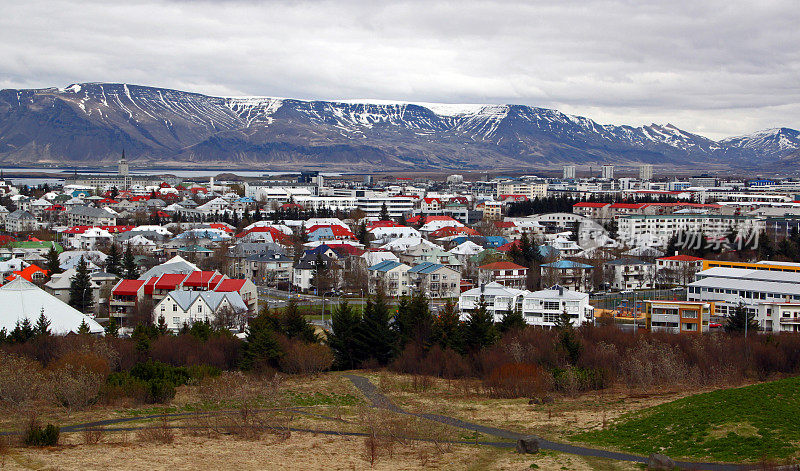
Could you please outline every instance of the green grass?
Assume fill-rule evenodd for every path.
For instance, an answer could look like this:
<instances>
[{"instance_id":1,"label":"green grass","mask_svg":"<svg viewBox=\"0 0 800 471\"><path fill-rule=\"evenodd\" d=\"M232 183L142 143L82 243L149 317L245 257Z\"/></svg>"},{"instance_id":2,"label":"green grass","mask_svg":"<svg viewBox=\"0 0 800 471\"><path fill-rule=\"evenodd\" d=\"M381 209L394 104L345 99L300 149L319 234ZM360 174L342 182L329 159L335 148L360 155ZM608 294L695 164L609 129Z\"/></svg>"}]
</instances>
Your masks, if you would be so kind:
<instances>
[{"instance_id":1,"label":"green grass","mask_svg":"<svg viewBox=\"0 0 800 471\"><path fill-rule=\"evenodd\" d=\"M293 406L300 407L316 406L320 405L331 406L350 406L359 404L363 402L361 398L354 395L348 394L323 393L317 392L311 394L288 391L287 395Z\"/></svg>"},{"instance_id":2,"label":"green grass","mask_svg":"<svg viewBox=\"0 0 800 471\"><path fill-rule=\"evenodd\" d=\"M605 430L594 430L572 435L573 440L616 448L645 455L654 452L663 453L673 458L706 459L729 462L756 462L763 459L784 460L798 457L800 450L800 378L791 378L747 387L722 390L691 396L623 416Z\"/></svg>"}]
</instances>

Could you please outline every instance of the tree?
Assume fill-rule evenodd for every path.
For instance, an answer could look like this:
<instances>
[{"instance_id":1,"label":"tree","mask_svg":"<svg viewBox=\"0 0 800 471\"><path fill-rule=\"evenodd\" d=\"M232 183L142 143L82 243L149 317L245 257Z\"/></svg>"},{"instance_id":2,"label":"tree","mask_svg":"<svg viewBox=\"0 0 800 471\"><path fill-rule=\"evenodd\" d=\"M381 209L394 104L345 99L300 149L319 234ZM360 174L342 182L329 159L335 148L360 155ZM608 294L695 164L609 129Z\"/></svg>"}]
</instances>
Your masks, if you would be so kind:
<instances>
[{"instance_id":1,"label":"tree","mask_svg":"<svg viewBox=\"0 0 800 471\"><path fill-rule=\"evenodd\" d=\"M12 343L24 343L31 339L35 336L35 332L34 328L31 324L30 320L26 317L20 323L19 319L16 323L15 327L8 336L8 340Z\"/></svg>"},{"instance_id":2,"label":"tree","mask_svg":"<svg viewBox=\"0 0 800 471\"><path fill-rule=\"evenodd\" d=\"M314 264L314 270L312 279L312 283L316 288L316 295L323 295L329 289L329 267L326 263L321 252L318 252Z\"/></svg>"},{"instance_id":3,"label":"tree","mask_svg":"<svg viewBox=\"0 0 800 471\"><path fill-rule=\"evenodd\" d=\"M354 336L357 345L358 357L363 360L374 358L379 364L384 365L388 364L394 356L396 349L396 338L395 331L391 326L389 308L383 292L379 290L375 296L367 301L363 317Z\"/></svg>"},{"instance_id":4,"label":"tree","mask_svg":"<svg viewBox=\"0 0 800 471\"><path fill-rule=\"evenodd\" d=\"M51 244L50 248L46 255L46 269L51 277L55 274L61 273L62 271L60 267L59 259L59 255L55 248L55 244Z\"/></svg>"},{"instance_id":5,"label":"tree","mask_svg":"<svg viewBox=\"0 0 800 471\"><path fill-rule=\"evenodd\" d=\"M121 278L123 276L122 263L122 255L119 250L117 244L112 243L109 249L106 260L105 267L106 272L117 276Z\"/></svg>"},{"instance_id":6,"label":"tree","mask_svg":"<svg viewBox=\"0 0 800 471\"><path fill-rule=\"evenodd\" d=\"M87 335L90 333L90 329L84 318L79 326L77 333L80 335Z\"/></svg>"},{"instance_id":7,"label":"tree","mask_svg":"<svg viewBox=\"0 0 800 471\"><path fill-rule=\"evenodd\" d=\"M554 328L561 330L570 329L574 326L572 325L573 320L572 318L565 309L554 321Z\"/></svg>"},{"instance_id":8,"label":"tree","mask_svg":"<svg viewBox=\"0 0 800 471\"><path fill-rule=\"evenodd\" d=\"M41 308L40 315L34 328L35 334L37 336L48 336L51 334L50 329L51 321L47 319L44 312L44 308Z\"/></svg>"},{"instance_id":9,"label":"tree","mask_svg":"<svg viewBox=\"0 0 800 471\"><path fill-rule=\"evenodd\" d=\"M165 319L164 315L159 315L158 319L157 328L159 332L161 335L165 335L169 333L169 329Z\"/></svg>"},{"instance_id":10,"label":"tree","mask_svg":"<svg viewBox=\"0 0 800 471\"><path fill-rule=\"evenodd\" d=\"M743 333L747 330L753 332L759 330L759 325L755 318L755 314L750 311L742 301L734 308L734 312L728 316L724 327L727 333Z\"/></svg>"},{"instance_id":11,"label":"tree","mask_svg":"<svg viewBox=\"0 0 800 471\"><path fill-rule=\"evenodd\" d=\"M345 299L332 313L332 318L331 331L327 337L327 341L334 355L336 367L344 370L356 368L362 359L358 357L358 348L355 340L355 336L361 321L360 315L353 310Z\"/></svg>"},{"instance_id":12,"label":"tree","mask_svg":"<svg viewBox=\"0 0 800 471\"><path fill-rule=\"evenodd\" d=\"M119 337L119 327L115 317L111 316L108 323L105 329L105 333L106 337L115 338Z\"/></svg>"},{"instance_id":13,"label":"tree","mask_svg":"<svg viewBox=\"0 0 800 471\"><path fill-rule=\"evenodd\" d=\"M409 341L414 342L425 349L430 345L433 322L434 319L429 307L429 301L423 292L415 292L410 301L403 299L398 306L394 324L397 330L400 349L402 350Z\"/></svg>"},{"instance_id":14,"label":"tree","mask_svg":"<svg viewBox=\"0 0 800 471\"><path fill-rule=\"evenodd\" d=\"M382 221L386 221L391 220L390 217L387 206L385 202L383 202L380 213L380 220Z\"/></svg>"},{"instance_id":15,"label":"tree","mask_svg":"<svg viewBox=\"0 0 800 471\"><path fill-rule=\"evenodd\" d=\"M497 326L500 333L504 333L525 328L528 325L525 321L520 308L516 307L514 309L504 314Z\"/></svg>"},{"instance_id":16,"label":"tree","mask_svg":"<svg viewBox=\"0 0 800 471\"><path fill-rule=\"evenodd\" d=\"M444 349L449 348L457 352L462 352L464 347L463 343L462 326L456 304L452 301L448 300L434 320L432 331L432 340L438 344Z\"/></svg>"},{"instance_id":17,"label":"tree","mask_svg":"<svg viewBox=\"0 0 800 471\"><path fill-rule=\"evenodd\" d=\"M278 342L275 337L275 333L272 327L274 325L267 312L263 312L250 320L244 345L241 360L241 367L246 370L255 369L269 365L274 366L283 353Z\"/></svg>"},{"instance_id":18,"label":"tree","mask_svg":"<svg viewBox=\"0 0 800 471\"><path fill-rule=\"evenodd\" d=\"M68 304L81 312L86 313L90 311L93 307L93 302L92 283L88 268L88 265L82 255L76 267L76 274L72 277L69 292L69 299Z\"/></svg>"},{"instance_id":19,"label":"tree","mask_svg":"<svg viewBox=\"0 0 800 471\"><path fill-rule=\"evenodd\" d=\"M583 346L575 333L572 322L572 318L565 309L554 322L554 328L559 330L559 344L566 354L569 363L573 365L576 364L580 356Z\"/></svg>"},{"instance_id":20,"label":"tree","mask_svg":"<svg viewBox=\"0 0 800 471\"><path fill-rule=\"evenodd\" d=\"M358 242L366 247L370 246L369 245L369 233L366 226L366 223L363 222L359 224L357 231L357 236Z\"/></svg>"},{"instance_id":21,"label":"tree","mask_svg":"<svg viewBox=\"0 0 800 471\"><path fill-rule=\"evenodd\" d=\"M309 343L313 343L319 341L313 328L305 318L300 311L295 297L290 298L281 318L281 325L283 332L287 337L301 340Z\"/></svg>"},{"instance_id":22,"label":"tree","mask_svg":"<svg viewBox=\"0 0 800 471\"><path fill-rule=\"evenodd\" d=\"M137 279L139 276L138 267L135 261L131 248L130 244L128 244L125 251L123 261L123 274L125 279Z\"/></svg>"},{"instance_id":23,"label":"tree","mask_svg":"<svg viewBox=\"0 0 800 471\"><path fill-rule=\"evenodd\" d=\"M484 297L481 296L478 307L468 314L467 318L464 324L464 341L466 349L476 351L492 344L497 340L497 332L493 320L493 315L488 311Z\"/></svg>"}]
</instances>

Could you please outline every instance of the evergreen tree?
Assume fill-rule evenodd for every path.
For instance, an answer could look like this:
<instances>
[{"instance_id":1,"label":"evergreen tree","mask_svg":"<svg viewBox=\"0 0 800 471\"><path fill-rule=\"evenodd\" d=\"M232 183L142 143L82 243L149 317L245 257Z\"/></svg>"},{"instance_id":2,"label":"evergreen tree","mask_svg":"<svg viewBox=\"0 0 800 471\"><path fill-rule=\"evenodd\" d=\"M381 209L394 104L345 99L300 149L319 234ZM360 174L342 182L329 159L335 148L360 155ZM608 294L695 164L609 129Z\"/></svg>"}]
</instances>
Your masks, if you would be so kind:
<instances>
[{"instance_id":1,"label":"evergreen tree","mask_svg":"<svg viewBox=\"0 0 800 471\"><path fill-rule=\"evenodd\" d=\"M746 328L748 332L755 332L759 329L759 325L755 318L755 314L748 311L747 306L743 303L739 303L735 308L733 313L728 316L724 327L727 333L744 333Z\"/></svg>"},{"instance_id":2,"label":"evergreen tree","mask_svg":"<svg viewBox=\"0 0 800 471\"><path fill-rule=\"evenodd\" d=\"M488 311L484 297L481 296L478 307L469 314L463 326L464 332L464 342L466 350L476 351L492 344L497 340L497 332L493 320L493 315Z\"/></svg>"},{"instance_id":3,"label":"evergreen tree","mask_svg":"<svg viewBox=\"0 0 800 471\"><path fill-rule=\"evenodd\" d=\"M125 279L137 279L139 276L138 267L136 264L130 245L128 244L125 251L123 261L123 274Z\"/></svg>"},{"instance_id":4,"label":"evergreen tree","mask_svg":"<svg viewBox=\"0 0 800 471\"><path fill-rule=\"evenodd\" d=\"M554 328L560 330L571 329L573 326L573 320L572 318L565 309L554 321Z\"/></svg>"},{"instance_id":5,"label":"evergreen tree","mask_svg":"<svg viewBox=\"0 0 800 471\"><path fill-rule=\"evenodd\" d=\"M15 327L9 335L9 341L12 343L24 343L32 339L35 335L35 330L30 321L26 316L21 322L18 320Z\"/></svg>"},{"instance_id":6,"label":"evergreen tree","mask_svg":"<svg viewBox=\"0 0 800 471\"><path fill-rule=\"evenodd\" d=\"M87 335L90 333L90 329L88 325L85 320L86 319L82 319L81 323L79 326L77 333L80 335Z\"/></svg>"},{"instance_id":7,"label":"evergreen tree","mask_svg":"<svg viewBox=\"0 0 800 471\"><path fill-rule=\"evenodd\" d=\"M241 363L241 367L246 370L253 369L269 365L274 366L282 355L281 348L275 337L272 327L272 320L262 313L256 317L251 319L248 326L246 338L242 350Z\"/></svg>"},{"instance_id":8,"label":"evergreen tree","mask_svg":"<svg viewBox=\"0 0 800 471\"><path fill-rule=\"evenodd\" d=\"M51 321L47 319L44 312L44 308L42 308L34 330L36 336L48 336L51 334L50 329Z\"/></svg>"},{"instance_id":9,"label":"evergreen tree","mask_svg":"<svg viewBox=\"0 0 800 471\"><path fill-rule=\"evenodd\" d=\"M444 349L449 348L457 352L463 352L463 333L459 313L456 304L448 300L434 320L432 332L432 340L440 345Z\"/></svg>"},{"instance_id":10,"label":"evergreen tree","mask_svg":"<svg viewBox=\"0 0 800 471\"><path fill-rule=\"evenodd\" d=\"M516 306L513 310L504 314L497 326L500 333L504 333L525 328L527 325L520 309Z\"/></svg>"},{"instance_id":11,"label":"evergreen tree","mask_svg":"<svg viewBox=\"0 0 800 471\"><path fill-rule=\"evenodd\" d=\"M9 341L9 337L7 331L7 330L4 326L0 331L0 345Z\"/></svg>"},{"instance_id":12,"label":"evergreen tree","mask_svg":"<svg viewBox=\"0 0 800 471\"><path fill-rule=\"evenodd\" d=\"M364 359L358 357L358 351L355 338L361 319L359 314L355 312L345 299L333 312L332 317L332 328L330 333L327 337L328 344L334 355L336 367L344 370L356 368Z\"/></svg>"},{"instance_id":13,"label":"evergreen tree","mask_svg":"<svg viewBox=\"0 0 800 471\"><path fill-rule=\"evenodd\" d=\"M76 267L76 273L71 280L69 292L69 299L68 304L81 312L86 313L92 309L93 305L93 296L91 284L91 279L88 268L88 265L83 257L81 257Z\"/></svg>"},{"instance_id":14,"label":"evergreen tree","mask_svg":"<svg viewBox=\"0 0 800 471\"><path fill-rule=\"evenodd\" d=\"M429 300L422 292L415 292L410 301L403 299L398 306L397 313L394 324L397 330L399 343L401 350L410 340L423 347L429 346L432 331L433 317L429 307Z\"/></svg>"},{"instance_id":15,"label":"evergreen tree","mask_svg":"<svg viewBox=\"0 0 800 471\"><path fill-rule=\"evenodd\" d=\"M758 251L758 255L761 260L773 260L775 256L776 252L774 244L771 238L766 231L762 231L759 235L757 241L758 245L757 249Z\"/></svg>"},{"instance_id":16,"label":"evergreen tree","mask_svg":"<svg viewBox=\"0 0 800 471\"><path fill-rule=\"evenodd\" d=\"M391 220L390 217L387 206L385 202L383 202L381 209L380 216L380 220L382 221L386 221Z\"/></svg>"},{"instance_id":17,"label":"evergreen tree","mask_svg":"<svg viewBox=\"0 0 800 471\"><path fill-rule=\"evenodd\" d=\"M165 319L164 315L159 315L158 319L157 328L159 332L161 335L165 335L169 333L169 329Z\"/></svg>"},{"instance_id":18,"label":"evergreen tree","mask_svg":"<svg viewBox=\"0 0 800 471\"><path fill-rule=\"evenodd\" d=\"M62 271L60 267L59 259L59 255L55 248L55 244L53 243L48 251L46 255L46 269L51 277L55 274L61 273Z\"/></svg>"},{"instance_id":19,"label":"evergreen tree","mask_svg":"<svg viewBox=\"0 0 800 471\"><path fill-rule=\"evenodd\" d=\"M106 337L115 338L119 337L119 327L115 317L111 316L108 323L105 329L105 333Z\"/></svg>"},{"instance_id":20,"label":"evergreen tree","mask_svg":"<svg viewBox=\"0 0 800 471\"><path fill-rule=\"evenodd\" d=\"M317 291L316 294L321 295L328 291L328 276L329 268L325 261L321 252L318 252L314 264L314 270L312 279L312 283L315 287Z\"/></svg>"},{"instance_id":21,"label":"evergreen tree","mask_svg":"<svg viewBox=\"0 0 800 471\"><path fill-rule=\"evenodd\" d=\"M318 339L313 327L309 323L302 314L299 309L296 299L293 297L289 299L287 306L284 310L281 321L283 332L287 337L296 339L311 343L317 342Z\"/></svg>"},{"instance_id":22,"label":"evergreen tree","mask_svg":"<svg viewBox=\"0 0 800 471\"><path fill-rule=\"evenodd\" d=\"M358 242L366 247L370 246L369 245L369 233L367 230L366 224L363 222L358 226L357 233Z\"/></svg>"},{"instance_id":23,"label":"evergreen tree","mask_svg":"<svg viewBox=\"0 0 800 471\"><path fill-rule=\"evenodd\" d=\"M559 330L559 344L566 354L569 363L575 365L579 359L583 346L575 333L572 322L572 318L565 309L554 322L554 328Z\"/></svg>"},{"instance_id":24,"label":"evergreen tree","mask_svg":"<svg viewBox=\"0 0 800 471\"><path fill-rule=\"evenodd\" d=\"M390 314L387 302L383 293L379 291L374 297L368 300L363 316L354 336L358 353L358 358L365 360L373 358L383 365L388 364L394 356L396 349L396 336L390 322Z\"/></svg>"},{"instance_id":25,"label":"evergreen tree","mask_svg":"<svg viewBox=\"0 0 800 471\"><path fill-rule=\"evenodd\" d=\"M106 260L105 267L106 272L117 276L122 278L123 274L122 265L122 255L119 250L117 244L112 243L109 249Z\"/></svg>"}]
</instances>

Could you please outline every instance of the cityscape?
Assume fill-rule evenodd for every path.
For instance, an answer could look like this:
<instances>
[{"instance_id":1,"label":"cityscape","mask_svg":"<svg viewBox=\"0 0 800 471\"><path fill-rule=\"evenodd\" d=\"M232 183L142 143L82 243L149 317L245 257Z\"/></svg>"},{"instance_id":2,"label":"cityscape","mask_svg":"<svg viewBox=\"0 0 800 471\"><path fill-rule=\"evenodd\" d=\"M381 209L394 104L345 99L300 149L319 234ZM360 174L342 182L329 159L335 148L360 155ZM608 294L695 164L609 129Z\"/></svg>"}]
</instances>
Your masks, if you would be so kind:
<instances>
[{"instance_id":1,"label":"cityscape","mask_svg":"<svg viewBox=\"0 0 800 471\"><path fill-rule=\"evenodd\" d=\"M800 462L800 85L797 79L800 10L791 2L652 1L482 2L361 1L265 2L260 0L111 2L64 0L0 1L0 324L0 468L18 470L293 469L304 470L799 470Z\"/></svg>"}]
</instances>

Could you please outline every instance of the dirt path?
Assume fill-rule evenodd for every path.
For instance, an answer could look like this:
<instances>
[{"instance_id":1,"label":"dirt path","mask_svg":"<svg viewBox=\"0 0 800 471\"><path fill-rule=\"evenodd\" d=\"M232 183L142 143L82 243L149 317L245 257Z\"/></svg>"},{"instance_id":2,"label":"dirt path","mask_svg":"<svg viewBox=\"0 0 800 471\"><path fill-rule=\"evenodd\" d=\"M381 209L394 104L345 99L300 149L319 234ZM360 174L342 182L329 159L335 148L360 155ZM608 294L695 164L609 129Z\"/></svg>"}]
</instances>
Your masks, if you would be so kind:
<instances>
[{"instance_id":1,"label":"dirt path","mask_svg":"<svg viewBox=\"0 0 800 471\"><path fill-rule=\"evenodd\" d=\"M408 412L393 403L390 399L380 392L376 386L363 376L349 374L344 376L352 382L374 407L382 408L397 413L414 416L438 422L455 427L505 439L516 440L528 436L520 433L493 427L489 427L438 414L423 413L419 414ZM562 443L553 442L537 436L541 448L587 457L594 457L633 462L646 463L648 458L637 455ZM736 471L754 469L753 467L733 464L714 463L676 462L677 466L683 469L714 471Z\"/></svg>"}]
</instances>

